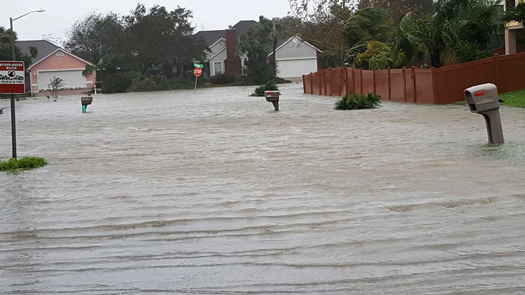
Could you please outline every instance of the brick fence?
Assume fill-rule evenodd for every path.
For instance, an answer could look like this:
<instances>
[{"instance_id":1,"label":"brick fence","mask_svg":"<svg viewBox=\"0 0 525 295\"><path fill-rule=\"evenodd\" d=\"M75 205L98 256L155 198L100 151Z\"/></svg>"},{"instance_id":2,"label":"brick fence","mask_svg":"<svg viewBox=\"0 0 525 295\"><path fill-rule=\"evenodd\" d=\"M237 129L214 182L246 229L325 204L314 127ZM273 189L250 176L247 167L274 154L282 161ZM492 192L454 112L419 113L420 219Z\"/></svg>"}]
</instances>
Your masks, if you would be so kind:
<instances>
[{"instance_id":1,"label":"brick fence","mask_svg":"<svg viewBox=\"0 0 525 295\"><path fill-rule=\"evenodd\" d=\"M465 88L484 83L493 83L497 85L500 93L508 92L525 88L525 53L503 56L496 56L471 62L447 66L438 69L434 68L427 69L411 68L380 70L365 70L347 67L326 69L303 76L304 93L311 94L334 96L343 96L349 93L365 94L372 93L380 95L383 100L402 102L433 104L445 104L464 100L463 92Z\"/></svg>"}]
</instances>

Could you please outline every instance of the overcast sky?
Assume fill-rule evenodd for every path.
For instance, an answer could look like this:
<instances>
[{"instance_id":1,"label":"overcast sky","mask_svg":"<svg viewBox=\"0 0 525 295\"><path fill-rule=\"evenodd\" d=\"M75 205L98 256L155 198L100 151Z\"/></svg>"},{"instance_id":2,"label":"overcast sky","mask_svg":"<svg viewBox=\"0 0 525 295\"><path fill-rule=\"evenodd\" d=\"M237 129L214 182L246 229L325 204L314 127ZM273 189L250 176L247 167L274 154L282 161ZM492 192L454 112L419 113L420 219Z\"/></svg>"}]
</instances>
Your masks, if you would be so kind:
<instances>
[{"instance_id":1,"label":"overcast sky","mask_svg":"<svg viewBox=\"0 0 525 295\"><path fill-rule=\"evenodd\" d=\"M126 14L135 7L138 2L142 3L149 7L156 4L172 9L178 5L193 11L193 23L197 30L213 30L224 29L240 20L258 19L259 15L270 17L284 16L289 12L288 0L143 0L139 1L119 0L91 0L87 1L71 0L0 0L1 7L0 12L0 26L9 28L9 17L17 17L27 12L43 8L46 12L32 14L14 22L14 29L18 34L19 40L31 40L42 39L43 35L51 35L63 41L66 37L66 32L75 21L94 11L104 13L111 11L120 14Z\"/></svg>"}]
</instances>

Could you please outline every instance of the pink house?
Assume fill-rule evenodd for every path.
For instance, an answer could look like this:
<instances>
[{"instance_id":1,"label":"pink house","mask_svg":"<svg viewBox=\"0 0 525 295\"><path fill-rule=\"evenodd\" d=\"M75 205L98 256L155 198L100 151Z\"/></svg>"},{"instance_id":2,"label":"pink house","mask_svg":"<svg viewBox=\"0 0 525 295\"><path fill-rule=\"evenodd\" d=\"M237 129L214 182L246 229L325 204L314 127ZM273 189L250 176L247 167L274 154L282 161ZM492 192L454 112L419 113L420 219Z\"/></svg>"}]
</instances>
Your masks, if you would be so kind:
<instances>
[{"instance_id":1,"label":"pink house","mask_svg":"<svg viewBox=\"0 0 525 295\"><path fill-rule=\"evenodd\" d=\"M39 53L28 70L30 78L30 90L33 96L47 96L51 94L48 90L48 85L54 77L60 77L63 81L63 90L60 91L60 95L79 95L84 92L90 91L94 88L96 80L95 72L87 77L82 76L82 72L88 64L92 65L91 63L60 48L46 41L20 41L16 43L23 51L30 46L36 46Z\"/></svg>"}]
</instances>

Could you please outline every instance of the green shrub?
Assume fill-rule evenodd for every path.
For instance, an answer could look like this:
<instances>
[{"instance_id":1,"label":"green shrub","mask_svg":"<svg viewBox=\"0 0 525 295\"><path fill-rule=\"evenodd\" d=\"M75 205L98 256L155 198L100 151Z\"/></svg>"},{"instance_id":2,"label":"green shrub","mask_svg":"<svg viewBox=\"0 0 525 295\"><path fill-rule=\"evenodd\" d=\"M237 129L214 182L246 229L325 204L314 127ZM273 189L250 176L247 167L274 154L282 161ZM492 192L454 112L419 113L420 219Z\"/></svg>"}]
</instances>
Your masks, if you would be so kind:
<instances>
[{"instance_id":1,"label":"green shrub","mask_svg":"<svg viewBox=\"0 0 525 295\"><path fill-rule=\"evenodd\" d=\"M46 165L48 165L47 164L46 160L40 157L23 157L17 161L16 159L12 158L9 160L4 162L0 162L0 171L6 171L18 169L32 169L42 167Z\"/></svg>"},{"instance_id":2,"label":"green shrub","mask_svg":"<svg viewBox=\"0 0 525 295\"><path fill-rule=\"evenodd\" d=\"M255 89L255 92L250 95L253 96L263 96L265 95L265 91L279 90L277 85L276 85L275 81L270 81L265 84Z\"/></svg>"},{"instance_id":3,"label":"green shrub","mask_svg":"<svg viewBox=\"0 0 525 295\"><path fill-rule=\"evenodd\" d=\"M375 95L369 92L366 96L355 94L348 94L336 103L335 108L337 110L348 110L369 109L379 107L381 99L379 95Z\"/></svg>"},{"instance_id":4,"label":"green shrub","mask_svg":"<svg viewBox=\"0 0 525 295\"><path fill-rule=\"evenodd\" d=\"M107 94L108 93L122 93L126 92L128 88L132 84L133 80L137 78L139 74L135 72L127 72L125 73L108 74L105 79L102 83L102 92Z\"/></svg>"},{"instance_id":5,"label":"green shrub","mask_svg":"<svg viewBox=\"0 0 525 295\"><path fill-rule=\"evenodd\" d=\"M457 62L461 63L466 62L473 61L489 57L491 56L491 53L487 51L479 50L477 44L466 41L463 40L456 44L454 49Z\"/></svg>"},{"instance_id":6,"label":"green shrub","mask_svg":"<svg viewBox=\"0 0 525 295\"><path fill-rule=\"evenodd\" d=\"M155 78L143 78L139 80L135 80L127 89L128 92L135 92L158 91L179 89L193 89L195 86L195 80L181 79L175 78L167 79L163 77L157 77ZM203 79L199 78L198 85L203 85L206 81L203 77Z\"/></svg>"},{"instance_id":7,"label":"green shrub","mask_svg":"<svg viewBox=\"0 0 525 295\"><path fill-rule=\"evenodd\" d=\"M131 84L127 89L127 92L139 92L152 91L156 90L157 86L157 82L154 80L150 78L143 78L139 80L134 80Z\"/></svg>"},{"instance_id":8,"label":"green shrub","mask_svg":"<svg viewBox=\"0 0 525 295\"><path fill-rule=\"evenodd\" d=\"M210 83L215 84L223 85L226 84L231 84L239 81L243 78L240 76L228 73L223 73L225 74L216 75L210 78Z\"/></svg>"}]
</instances>

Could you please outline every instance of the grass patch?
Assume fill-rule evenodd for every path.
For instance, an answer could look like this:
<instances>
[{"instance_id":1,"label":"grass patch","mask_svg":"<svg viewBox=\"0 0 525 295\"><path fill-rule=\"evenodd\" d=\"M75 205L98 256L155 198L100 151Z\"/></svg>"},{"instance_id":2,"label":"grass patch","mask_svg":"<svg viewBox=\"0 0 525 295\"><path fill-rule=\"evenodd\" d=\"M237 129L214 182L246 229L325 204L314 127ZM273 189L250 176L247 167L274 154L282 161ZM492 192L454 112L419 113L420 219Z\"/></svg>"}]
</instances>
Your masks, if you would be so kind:
<instances>
[{"instance_id":1,"label":"grass patch","mask_svg":"<svg viewBox=\"0 0 525 295\"><path fill-rule=\"evenodd\" d=\"M13 158L9 159L8 161L0 162L0 171L7 171L21 169L27 170L28 169L33 169L42 167L46 165L48 165L47 164L46 160L40 157L24 157L18 160L17 160Z\"/></svg>"},{"instance_id":2,"label":"grass patch","mask_svg":"<svg viewBox=\"0 0 525 295\"><path fill-rule=\"evenodd\" d=\"M349 110L370 109L375 108L380 106L381 101L381 97L379 95L375 95L369 92L365 97L365 95L361 95L350 93L352 94L348 94L337 102L335 105L335 110Z\"/></svg>"},{"instance_id":3,"label":"grass patch","mask_svg":"<svg viewBox=\"0 0 525 295\"><path fill-rule=\"evenodd\" d=\"M521 89L523 90L519 90L507 93L499 94L499 98L504 102L500 102L500 105L505 106L509 106L520 107L525 108L525 89ZM467 101L464 100L453 103L455 105L466 105L466 102Z\"/></svg>"},{"instance_id":4,"label":"grass patch","mask_svg":"<svg viewBox=\"0 0 525 295\"><path fill-rule=\"evenodd\" d=\"M525 89L520 90L507 93L501 94L499 95L500 99L504 101L501 105L510 106L520 107L525 108Z\"/></svg>"}]
</instances>

